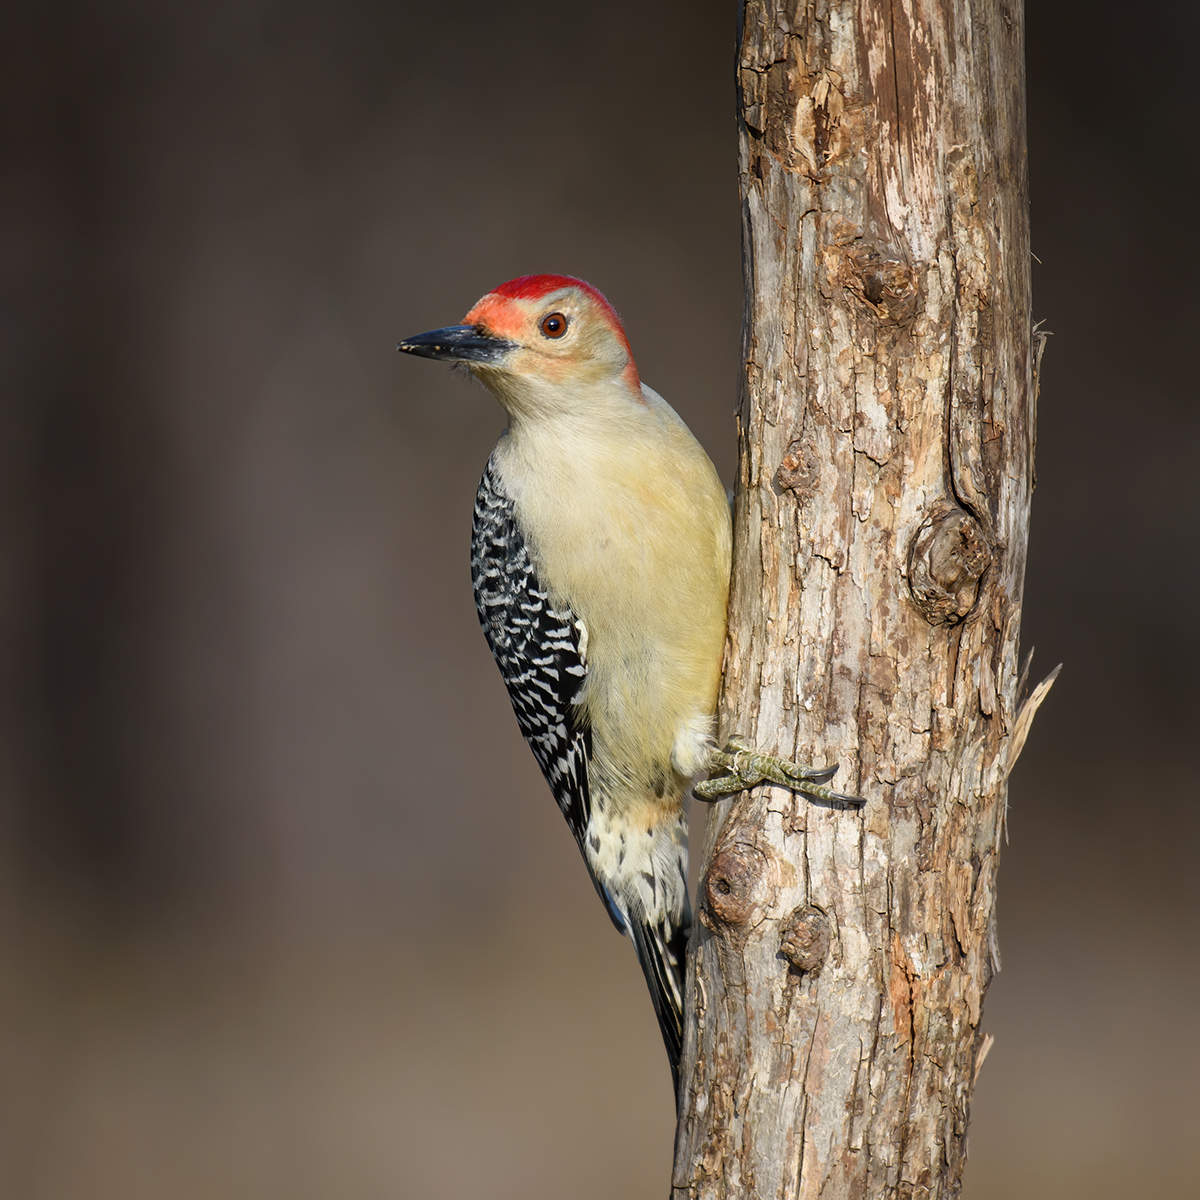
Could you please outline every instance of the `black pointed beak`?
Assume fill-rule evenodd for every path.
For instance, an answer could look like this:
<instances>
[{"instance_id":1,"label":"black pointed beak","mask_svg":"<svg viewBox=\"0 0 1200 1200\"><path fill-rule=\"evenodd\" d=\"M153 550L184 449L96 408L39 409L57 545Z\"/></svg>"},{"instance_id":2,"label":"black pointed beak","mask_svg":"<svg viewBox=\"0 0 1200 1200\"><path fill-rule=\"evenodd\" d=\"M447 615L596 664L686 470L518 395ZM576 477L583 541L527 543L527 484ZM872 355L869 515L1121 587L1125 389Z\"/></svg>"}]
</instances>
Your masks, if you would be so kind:
<instances>
[{"instance_id":1,"label":"black pointed beak","mask_svg":"<svg viewBox=\"0 0 1200 1200\"><path fill-rule=\"evenodd\" d=\"M427 332L401 340L397 345L397 350L423 357L449 361L460 361L496 365L516 344L487 332L482 326L456 325Z\"/></svg>"}]
</instances>

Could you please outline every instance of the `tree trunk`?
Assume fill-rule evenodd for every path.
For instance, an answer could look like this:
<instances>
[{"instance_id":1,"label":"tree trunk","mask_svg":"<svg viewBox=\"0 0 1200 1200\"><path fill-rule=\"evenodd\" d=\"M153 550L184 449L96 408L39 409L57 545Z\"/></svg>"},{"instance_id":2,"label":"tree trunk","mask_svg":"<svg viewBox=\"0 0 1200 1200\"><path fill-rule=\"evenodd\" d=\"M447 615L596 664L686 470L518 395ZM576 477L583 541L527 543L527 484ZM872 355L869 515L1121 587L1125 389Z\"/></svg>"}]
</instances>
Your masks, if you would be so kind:
<instances>
[{"instance_id":1,"label":"tree trunk","mask_svg":"<svg viewBox=\"0 0 1200 1200\"><path fill-rule=\"evenodd\" d=\"M987 1046L980 1024L983 995L998 962L994 920L997 857L1003 836L1007 777L1033 708L1017 714L1019 620L1033 470L1036 367L1030 317L1022 9L1017 0L745 1L738 70L747 311L731 621L722 707L723 733L739 730L757 745L812 764L841 763L836 786L867 798L862 812L816 805L779 788L761 788L714 808L698 903L673 1195L712 1198L951 1196L960 1189L971 1088Z\"/></svg>"}]
</instances>

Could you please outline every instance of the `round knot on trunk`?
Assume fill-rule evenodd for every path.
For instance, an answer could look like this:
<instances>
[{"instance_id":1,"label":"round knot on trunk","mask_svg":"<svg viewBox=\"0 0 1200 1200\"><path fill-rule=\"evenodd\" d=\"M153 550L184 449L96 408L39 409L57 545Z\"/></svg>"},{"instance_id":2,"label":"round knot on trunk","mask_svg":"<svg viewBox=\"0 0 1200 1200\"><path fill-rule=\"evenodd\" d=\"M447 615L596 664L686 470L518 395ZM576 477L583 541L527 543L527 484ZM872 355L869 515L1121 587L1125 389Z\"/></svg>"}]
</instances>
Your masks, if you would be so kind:
<instances>
[{"instance_id":1,"label":"round knot on trunk","mask_svg":"<svg viewBox=\"0 0 1200 1200\"><path fill-rule=\"evenodd\" d=\"M776 472L775 480L778 490L791 490L801 501L809 498L815 493L819 472L819 462L816 454L812 447L797 439L791 443Z\"/></svg>"},{"instance_id":2,"label":"round knot on trunk","mask_svg":"<svg viewBox=\"0 0 1200 1200\"><path fill-rule=\"evenodd\" d=\"M911 542L908 557L908 583L914 601L931 625L954 625L963 620L976 604L981 579L992 561L993 553L987 534L977 520L962 508L943 500L937 503L919 527Z\"/></svg>"},{"instance_id":3,"label":"round knot on trunk","mask_svg":"<svg viewBox=\"0 0 1200 1200\"><path fill-rule=\"evenodd\" d=\"M872 244L866 240L856 237L850 240L840 239L824 250L826 270L833 285L841 288L872 314L881 325L898 325L911 321L920 306L919 284L915 272L900 252L890 247Z\"/></svg>"},{"instance_id":4,"label":"round knot on trunk","mask_svg":"<svg viewBox=\"0 0 1200 1200\"><path fill-rule=\"evenodd\" d=\"M791 967L800 972L817 974L827 958L831 943L831 927L827 915L814 905L806 905L795 909L785 921L781 938L780 951Z\"/></svg>"},{"instance_id":5,"label":"round knot on trunk","mask_svg":"<svg viewBox=\"0 0 1200 1200\"><path fill-rule=\"evenodd\" d=\"M704 907L701 912L701 921L711 929L719 925L738 927L748 923L758 904L758 883L762 874L762 863L758 854L750 846L734 845L718 851L711 861L704 883Z\"/></svg>"}]
</instances>

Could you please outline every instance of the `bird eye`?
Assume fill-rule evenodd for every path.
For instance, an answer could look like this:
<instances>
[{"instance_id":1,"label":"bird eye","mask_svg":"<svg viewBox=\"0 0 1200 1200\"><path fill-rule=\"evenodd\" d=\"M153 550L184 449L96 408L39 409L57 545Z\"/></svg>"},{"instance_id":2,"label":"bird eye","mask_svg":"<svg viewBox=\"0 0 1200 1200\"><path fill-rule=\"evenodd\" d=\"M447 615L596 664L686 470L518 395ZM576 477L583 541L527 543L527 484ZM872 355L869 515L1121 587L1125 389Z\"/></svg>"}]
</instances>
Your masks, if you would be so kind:
<instances>
[{"instance_id":1,"label":"bird eye","mask_svg":"<svg viewBox=\"0 0 1200 1200\"><path fill-rule=\"evenodd\" d=\"M562 312L553 312L544 317L540 323L540 330L545 337L553 339L561 338L567 330L569 320Z\"/></svg>"}]
</instances>

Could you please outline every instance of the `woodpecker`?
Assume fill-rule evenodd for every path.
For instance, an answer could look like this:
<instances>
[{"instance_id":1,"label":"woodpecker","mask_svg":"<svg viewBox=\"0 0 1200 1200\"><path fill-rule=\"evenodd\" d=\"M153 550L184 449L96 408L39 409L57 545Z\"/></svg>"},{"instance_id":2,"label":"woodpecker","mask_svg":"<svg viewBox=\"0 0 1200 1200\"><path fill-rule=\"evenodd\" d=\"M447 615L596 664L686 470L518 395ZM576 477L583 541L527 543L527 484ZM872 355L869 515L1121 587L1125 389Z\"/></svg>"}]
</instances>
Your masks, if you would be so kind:
<instances>
[{"instance_id":1,"label":"woodpecker","mask_svg":"<svg viewBox=\"0 0 1200 1200\"><path fill-rule=\"evenodd\" d=\"M857 805L861 800L825 788L837 768L811 769L753 750L737 740L718 749L714 736L730 577L731 525L727 495L707 454L666 400L642 381L622 324L603 294L579 278L531 274L504 283L478 300L460 324L406 338L396 348L410 354L462 364L497 396L510 422L486 464L474 506L470 567L479 619L524 735L582 854L590 877L617 930L631 936L653 1003L677 1087L682 1043L683 971L691 918L687 887L686 796L693 783L698 796L711 800L767 780L828 800Z\"/></svg>"}]
</instances>

